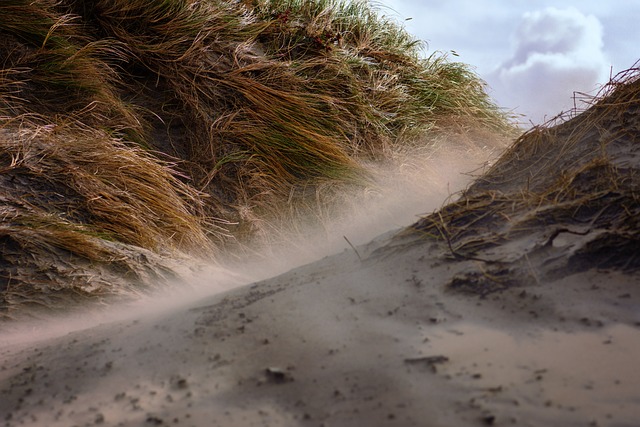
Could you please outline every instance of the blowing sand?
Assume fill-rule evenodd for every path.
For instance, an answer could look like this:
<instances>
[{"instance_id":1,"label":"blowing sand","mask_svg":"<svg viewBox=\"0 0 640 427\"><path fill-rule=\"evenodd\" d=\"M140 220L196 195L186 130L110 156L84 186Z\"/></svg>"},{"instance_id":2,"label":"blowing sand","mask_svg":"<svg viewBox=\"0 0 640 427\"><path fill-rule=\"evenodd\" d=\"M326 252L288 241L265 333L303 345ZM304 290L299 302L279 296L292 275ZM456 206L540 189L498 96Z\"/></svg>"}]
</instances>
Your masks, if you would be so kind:
<instances>
[{"instance_id":1,"label":"blowing sand","mask_svg":"<svg viewBox=\"0 0 640 427\"><path fill-rule=\"evenodd\" d=\"M161 304L160 310L143 311L131 305L130 312L109 321L36 328L3 333L0 354L0 414L4 426L174 425L179 426L572 426L639 426L640 414L640 371L636 368L640 350L640 224L639 184L640 82L636 77L579 117L551 129L536 129L519 139L499 161L456 200L407 228L276 276L208 297ZM242 276L221 278L213 272L208 280L242 284Z\"/></svg>"},{"instance_id":2,"label":"blowing sand","mask_svg":"<svg viewBox=\"0 0 640 427\"><path fill-rule=\"evenodd\" d=\"M277 277L250 285L190 305L109 323L34 343L2 346L0 369L0 412L5 426L33 425L52 426L90 425L279 426L384 426L516 425L521 426L637 426L639 404L637 358L640 352L640 293L636 290L639 277L594 270L555 281L479 297L442 289L451 275L467 266L441 262L439 254L421 245L402 251L390 248L386 239L358 248L363 261L349 250Z\"/></svg>"}]
</instances>

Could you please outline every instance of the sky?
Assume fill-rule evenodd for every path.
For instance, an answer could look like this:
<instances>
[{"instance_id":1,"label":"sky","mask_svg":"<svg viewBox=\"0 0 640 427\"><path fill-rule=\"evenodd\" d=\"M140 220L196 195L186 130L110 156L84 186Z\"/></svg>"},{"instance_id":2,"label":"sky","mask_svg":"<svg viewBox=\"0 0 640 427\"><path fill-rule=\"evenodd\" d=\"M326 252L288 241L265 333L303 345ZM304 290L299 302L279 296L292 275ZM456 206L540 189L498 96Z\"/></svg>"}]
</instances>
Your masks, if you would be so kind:
<instances>
[{"instance_id":1,"label":"sky","mask_svg":"<svg viewBox=\"0 0 640 427\"><path fill-rule=\"evenodd\" d=\"M542 123L574 106L574 92L578 94L577 106L582 106L579 93L595 94L599 88L618 72L631 68L640 57L640 24L636 21L640 13L640 0L565 0L560 2L556 0L371 0L381 14L392 17L402 24L412 34L427 43L426 56L436 51L447 53L449 59L466 63L488 84L487 91L497 104L517 115L523 126Z\"/></svg>"}]
</instances>

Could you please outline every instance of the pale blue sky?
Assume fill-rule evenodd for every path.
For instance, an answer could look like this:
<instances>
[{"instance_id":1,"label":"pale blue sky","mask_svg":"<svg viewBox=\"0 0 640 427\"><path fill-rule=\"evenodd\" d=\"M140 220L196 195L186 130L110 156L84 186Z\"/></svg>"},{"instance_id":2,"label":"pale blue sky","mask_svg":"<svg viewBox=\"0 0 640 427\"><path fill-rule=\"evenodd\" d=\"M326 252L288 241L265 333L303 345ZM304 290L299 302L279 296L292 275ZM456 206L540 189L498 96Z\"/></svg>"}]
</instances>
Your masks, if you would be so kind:
<instances>
[{"instance_id":1,"label":"pale blue sky","mask_svg":"<svg viewBox=\"0 0 640 427\"><path fill-rule=\"evenodd\" d=\"M593 92L608 80L612 68L613 74L631 67L640 57L640 25L637 21L640 16L640 0L605 1L601 0L487 0L373 0L371 4L378 5L381 13L393 17L402 22L410 33L427 42L426 54L436 51L454 51L460 56L451 58L472 65L477 73L488 83L490 95L502 106L524 115L522 122L540 123L573 106L572 92Z\"/></svg>"}]
</instances>

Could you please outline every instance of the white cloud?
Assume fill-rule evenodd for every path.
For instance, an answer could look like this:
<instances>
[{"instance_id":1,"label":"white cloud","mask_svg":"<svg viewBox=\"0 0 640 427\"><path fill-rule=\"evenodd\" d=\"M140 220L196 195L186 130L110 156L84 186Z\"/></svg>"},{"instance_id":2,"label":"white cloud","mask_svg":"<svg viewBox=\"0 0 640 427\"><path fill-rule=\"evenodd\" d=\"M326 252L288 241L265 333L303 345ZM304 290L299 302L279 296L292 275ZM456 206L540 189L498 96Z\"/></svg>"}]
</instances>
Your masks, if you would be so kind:
<instances>
[{"instance_id":1,"label":"white cloud","mask_svg":"<svg viewBox=\"0 0 640 427\"><path fill-rule=\"evenodd\" d=\"M559 9L554 7L550 7L543 10L525 13L514 37L515 49L511 57L493 72L486 75L486 80L493 89L492 95L501 106L516 108L516 112L524 114L536 124L559 113L561 109L566 111L573 106L573 91L593 91L599 83L605 83L608 75L609 65L603 52L603 28L599 20L593 15L586 15L574 8Z\"/></svg>"}]
</instances>

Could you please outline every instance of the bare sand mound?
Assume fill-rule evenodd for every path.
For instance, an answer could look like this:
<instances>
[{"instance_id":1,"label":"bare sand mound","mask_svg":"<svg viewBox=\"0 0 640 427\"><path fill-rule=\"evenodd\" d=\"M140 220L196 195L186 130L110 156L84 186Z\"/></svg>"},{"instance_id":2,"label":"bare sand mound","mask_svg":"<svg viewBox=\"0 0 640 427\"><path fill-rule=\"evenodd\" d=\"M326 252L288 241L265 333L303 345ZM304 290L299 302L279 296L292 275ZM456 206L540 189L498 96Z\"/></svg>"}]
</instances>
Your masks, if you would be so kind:
<instances>
[{"instance_id":1,"label":"bare sand mound","mask_svg":"<svg viewBox=\"0 0 640 427\"><path fill-rule=\"evenodd\" d=\"M408 230L267 280L187 306L116 322L33 343L17 343L7 338L0 354L0 413L5 426L35 425L328 426L450 426L454 425L583 426L636 426L639 418L637 357L640 352L640 291L638 218L640 81L631 75L590 109L570 121L549 129L535 129L517 141L488 174L484 175L456 202L427 217Z\"/></svg>"}]
</instances>

